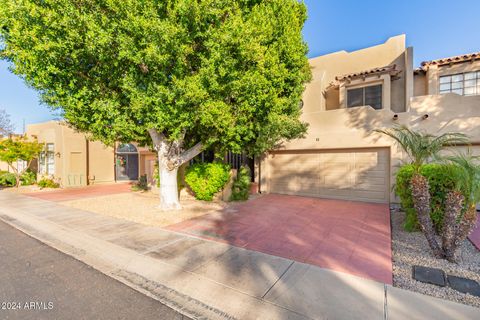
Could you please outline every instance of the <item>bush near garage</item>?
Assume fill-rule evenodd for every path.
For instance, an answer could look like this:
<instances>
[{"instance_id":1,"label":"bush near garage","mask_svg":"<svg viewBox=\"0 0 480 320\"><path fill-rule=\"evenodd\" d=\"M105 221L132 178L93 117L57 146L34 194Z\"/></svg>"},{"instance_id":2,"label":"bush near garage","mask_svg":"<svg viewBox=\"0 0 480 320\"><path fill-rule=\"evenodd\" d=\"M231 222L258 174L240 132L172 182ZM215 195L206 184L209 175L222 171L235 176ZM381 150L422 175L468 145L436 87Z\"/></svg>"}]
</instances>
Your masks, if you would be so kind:
<instances>
[{"instance_id":1,"label":"bush near garage","mask_svg":"<svg viewBox=\"0 0 480 320\"><path fill-rule=\"evenodd\" d=\"M227 183L230 177L230 166L219 162L215 162L213 163L200 163L189 166L186 170L185 177L185 181L186 183L194 193L196 199L201 200L211 201L216 193L222 190Z\"/></svg>"},{"instance_id":2,"label":"bush near garage","mask_svg":"<svg viewBox=\"0 0 480 320\"><path fill-rule=\"evenodd\" d=\"M445 200L448 192L454 189L456 177L458 173L459 168L450 164L443 164L431 163L420 166L420 174L427 178L430 187L431 203L431 218L438 233L441 228L443 220L445 205ZM408 164L400 168L396 175L395 193L400 197L402 208L406 214L406 219L404 225L405 231L419 231L419 226L416 213L413 202L411 185L411 181L414 171L414 165Z\"/></svg>"},{"instance_id":3,"label":"bush near garage","mask_svg":"<svg viewBox=\"0 0 480 320\"><path fill-rule=\"evenodd\" d=\"M38 186L41 188L58 188L60 187L59 183L55 182L53 179L47 178L43 178L38 182Z\"/></svg>"},{"instance_id":4,"label":"bush near garage","mask_svg":"<svg viewBox=\"0 0 480 320\"><path fill-rule=\"evenodd\" d=\"M242 166L238 171L237 176L232 186L232 194L230 200L235 201L248 200L250 191L251 179L251 174L249 166Z\"/></svg>"}]
</instances>

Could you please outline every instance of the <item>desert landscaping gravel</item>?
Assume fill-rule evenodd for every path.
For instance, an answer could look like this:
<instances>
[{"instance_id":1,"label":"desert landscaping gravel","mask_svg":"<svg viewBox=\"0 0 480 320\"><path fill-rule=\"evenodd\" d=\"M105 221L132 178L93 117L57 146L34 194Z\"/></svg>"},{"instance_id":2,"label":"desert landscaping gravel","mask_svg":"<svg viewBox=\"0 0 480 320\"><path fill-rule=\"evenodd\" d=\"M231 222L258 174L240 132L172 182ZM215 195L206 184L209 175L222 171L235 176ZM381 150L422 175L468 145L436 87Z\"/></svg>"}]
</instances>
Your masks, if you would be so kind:
<instances>
[{"instance_id":1,"label":"desert landscaping gravel","mask_svg":"<svg viewBox=\"0 0 480 320\"><path fill-rule=\"evenodd\" d=\"M470 295L461 293L448 287L441 287L416 281L412 277L412 266L417 265L442 269L448 274L467 278L480 282L480 251L475 248L469 240L464 241L458 251L457 264L433 257L424 235L420 232L408 232L404 231L402 225L405 215L403 212L392 212L392 234L393 266L394 286L440 298L457 302L477 307L480 307L480 297Z\"/></svg>"},{"instance_id":2,"label":"desert landscaping gravel","mask_svg":"<svg viewBox=\"0 0 480 320\"><path fill-rule=\"evenodd\" d=\"M182 205L182 210L176 211L162 211L158 209L159 201L158 193L152 192L133 192L89 198L61 202L61 204L67 206L100 214L128 220L146 225L163 227L174 224L209 213L215 212L219 212L226 207L226 203L219 200L215 200L210 202L196 200L183 189L180 195L180 201Z\"/></svg>"}]
</instances>

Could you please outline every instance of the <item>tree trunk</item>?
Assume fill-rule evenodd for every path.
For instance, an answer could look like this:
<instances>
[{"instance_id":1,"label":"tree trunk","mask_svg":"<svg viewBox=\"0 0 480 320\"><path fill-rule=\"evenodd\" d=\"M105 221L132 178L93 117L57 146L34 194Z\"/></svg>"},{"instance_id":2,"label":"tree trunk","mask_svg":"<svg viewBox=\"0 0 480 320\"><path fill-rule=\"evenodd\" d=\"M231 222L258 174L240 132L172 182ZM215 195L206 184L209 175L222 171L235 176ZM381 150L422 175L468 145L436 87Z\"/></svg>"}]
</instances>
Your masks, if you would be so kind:
<instances>
[{"instance_id":1,"label":"tree trunk","mask_svg":"<svg viewBox=\"0 0 480 320\"><path fill-rule=\"evenodd\" d=\"M17 189L20 185L20 178L21 174L18 170L18 168L15 168L13 164L14 163L8 163L9 167L12 169L13 173L15 176L16 181L15 186Z\"/></svg>"},{"instance_id":2,"label":"tree trunk","mask_svg":"<svg viewBox=\"0 0 480 320\"><path fill-rule=\"evenodd\" d=\"M443 258L444 256L443 252L438 243L435 237L435 231L430 215L430 200L429 185L427 179L423 176L419 174L414 174L411 180L412 190L412 196L419 223L429 245L432 250L435 257L438 258Z\"/></svg>"},{"instance_id":3,"label":"tree trunk","mask_svg":"<svg viewBox=\"0 0 480 320\"><path fill-rule=\"evenodd\" d=\"M176 167L171 170L168 167L163 161L159 161L160 190L160 209L167 211L168 210L177 210L181 209L179 198L177 177L178 171L178 167Z\"/></svg>"},{"instance_id":4,"label":"tree trunk","mask_svg":"<svg viewBox=\"0 0 480 320\"><path fill-rule=\"evenodd\" d=\"M160 204L159 208L162 210L178 210L182 208L179 201L178 184L177 178L179 166L189 161L200 153L204 147L200 142L188 150L183 150L183 138L173 141L168 141L163 133L159 132L155 129L148 130L153 142L155 149L158 154L158 158L160 182Z\"/></svg>"},{"instance_id":5,"label":"tree trunk","mask_svg":"<svg viewBox=\"0 0 480 320\"><path fill-rule=\"evenodd\" d=\"M443 225L441 233L442 237L442 247L444 251L446 259L451 262L455 262L455 253L458 245L457 240L459 234L457 220L461 215L463 207L464 200L464 196L460 192L456 191L450 191L447 195L445 205L445 211Z\"/></svg>"},{"instance_id":6,"label":"tree trunk","mask_svg":"<svg viewBox=\"0 0 480 320\"><path fill-rule=\"evenodd\" d=\"M461 220L457 229L457 233L456 238L457 245L464 241L473 230L475 228L477 221L477 213L475 204L471 205L464 214Z\"/></svg>"}]
</instances>

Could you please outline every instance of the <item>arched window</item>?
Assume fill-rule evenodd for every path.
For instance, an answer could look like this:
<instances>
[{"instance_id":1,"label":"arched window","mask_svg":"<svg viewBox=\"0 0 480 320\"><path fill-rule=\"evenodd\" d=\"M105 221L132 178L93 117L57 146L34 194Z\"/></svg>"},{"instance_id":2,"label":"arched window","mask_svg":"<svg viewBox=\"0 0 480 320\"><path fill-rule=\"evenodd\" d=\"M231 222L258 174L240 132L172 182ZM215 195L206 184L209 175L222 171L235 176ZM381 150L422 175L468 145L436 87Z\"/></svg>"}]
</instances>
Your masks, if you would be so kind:
<instances>
[{"instance_id":1,"label":"arched window","mask_svg":"<svg viewBox=\"0 0 480 320\"><path fill-rule=\"evenodd\" d=\"M115 159L116 176L116 180L137 180L139 175L139 157L137 148L133 144L127 143L129 144L120 144L116 150Z\"/></svg>"},{"instance_id":2,"label":"arched window","mask_svg":"<svg viewBox=\"0 0 480 320\"><path fill-rule=\"evenodd\" d=\"M138 153L137 149L134 145L129 143L127 144L124 143L119 145L116 151L118 153Z\"/></svg>"}]
</instances>

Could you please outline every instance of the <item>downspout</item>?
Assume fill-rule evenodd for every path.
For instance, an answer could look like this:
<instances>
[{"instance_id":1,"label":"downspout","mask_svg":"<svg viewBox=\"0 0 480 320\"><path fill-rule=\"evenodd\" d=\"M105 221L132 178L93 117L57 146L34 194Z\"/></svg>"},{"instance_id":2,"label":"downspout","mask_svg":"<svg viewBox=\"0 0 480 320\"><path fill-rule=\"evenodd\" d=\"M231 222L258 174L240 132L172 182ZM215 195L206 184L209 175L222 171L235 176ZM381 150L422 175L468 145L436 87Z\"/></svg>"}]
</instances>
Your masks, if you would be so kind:
<instances>
[{"instance_id":1,"label":"downspout","mask_svg":"<svg viewBox=\"0 0 480 320\"><path fill-rule=\"evenodd\" d=\"M260 194L262 193L261 189L262 191L261 184L262 178L261 173L262 175L261 166L262 161L261 157L263 156L259 156L258 163L258 193Z\"/></svg>"},{"instance_id":2,"label":"downspout","mask_svg":"<svg viewBox=\"0 0 480 320\"><path fill-rule=\"evenodd\" d=\"M114 165L113 169L114 171L114 181L116 184L117 180L117 169L116 171L117 166L116 151L116 143L115 141L113 148L114 161Z\"/></svg>"},{"instance_id":3,"label":"downspout","mask_svg":"<svg viewBox=\"0 0 480 320\"><path fill-rule=\"evenodd\" d=\"M87 186L90 185L90 163L89 146L89 141L87 137L86 139L86 184Z\"/></svg>"}]
</instances>

